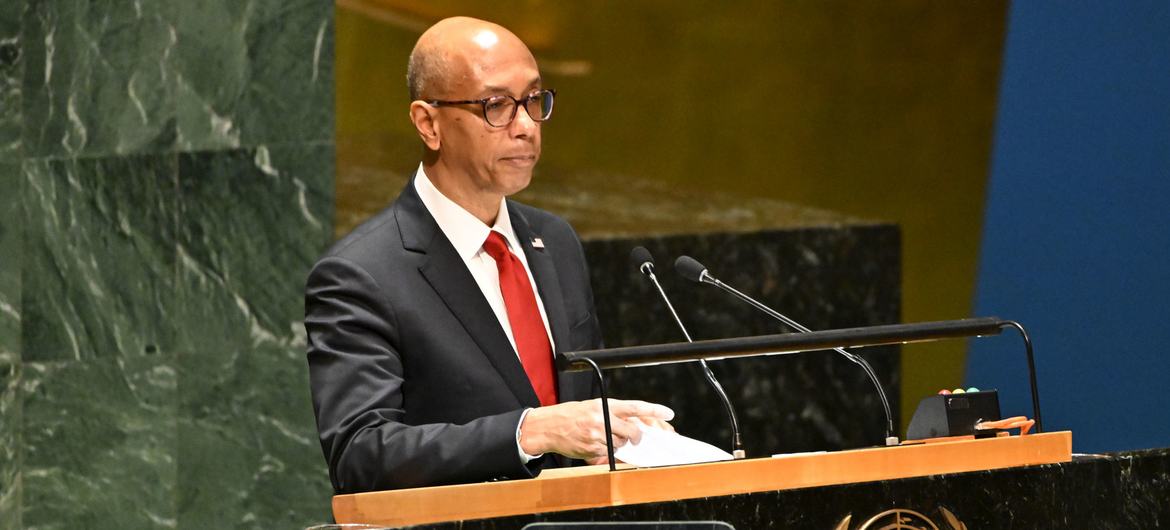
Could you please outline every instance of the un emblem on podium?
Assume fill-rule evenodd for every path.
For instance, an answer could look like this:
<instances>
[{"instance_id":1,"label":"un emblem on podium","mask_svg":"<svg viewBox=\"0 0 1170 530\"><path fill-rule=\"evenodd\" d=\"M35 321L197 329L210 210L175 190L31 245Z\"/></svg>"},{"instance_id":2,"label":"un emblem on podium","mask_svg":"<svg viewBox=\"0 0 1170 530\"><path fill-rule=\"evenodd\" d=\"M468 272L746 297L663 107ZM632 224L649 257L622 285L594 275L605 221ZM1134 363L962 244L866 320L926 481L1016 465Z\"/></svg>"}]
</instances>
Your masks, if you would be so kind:
<instances>
[{"instance_id":1,"label":"un emblem on podium","mask_svg":"<svg viewBox=\"0 0 1170 530\"><path fill-rule=\"evenodd\" d=\"M954 514L945 508L939 506L938 510L947 526L941 526L926 516L916 511L905 509L892 509L876 514L852 530L967 530L966 525L960 521ZM835 530L851 530L852 514L848 514L835 526Z\"/></svg>"}]
</instances>

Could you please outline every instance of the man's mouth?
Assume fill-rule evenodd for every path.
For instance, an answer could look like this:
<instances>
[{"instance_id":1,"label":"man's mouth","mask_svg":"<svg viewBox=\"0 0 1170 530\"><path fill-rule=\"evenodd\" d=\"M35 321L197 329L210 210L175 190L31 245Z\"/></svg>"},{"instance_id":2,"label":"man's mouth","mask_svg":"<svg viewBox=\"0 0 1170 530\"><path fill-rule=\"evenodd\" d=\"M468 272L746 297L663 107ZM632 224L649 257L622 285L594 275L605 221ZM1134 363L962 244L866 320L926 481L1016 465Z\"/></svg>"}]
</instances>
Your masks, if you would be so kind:
<instances>
[{"instance_id":1,"label":"man's mouth","mask_svg":"<svg viewBox=\"0 0 1170 530\"><path fill-rule=\"evenodd\" d=\"M526 154L524 155L515 155L503 157L502 156L501 160L506 162L521 165L534 164L536 160L536 156L532 154Z\"/></svg>"}]
</instances>

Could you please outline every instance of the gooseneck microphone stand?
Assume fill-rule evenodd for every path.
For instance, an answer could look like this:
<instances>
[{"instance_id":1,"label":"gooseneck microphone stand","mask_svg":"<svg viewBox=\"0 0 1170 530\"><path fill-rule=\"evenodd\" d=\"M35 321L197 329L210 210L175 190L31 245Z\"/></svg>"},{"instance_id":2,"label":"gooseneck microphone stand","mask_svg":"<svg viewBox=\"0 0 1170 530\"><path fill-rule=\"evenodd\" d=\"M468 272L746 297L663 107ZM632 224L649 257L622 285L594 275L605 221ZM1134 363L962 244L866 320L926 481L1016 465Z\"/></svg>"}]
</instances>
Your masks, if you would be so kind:
<instances>
[{"instance_id":1,"label":"gooseneck microphone stand","mask_svg":"<svg viewBox=\"0 0 1170 530\"><path fill-rule=\"evenodd\" d=\"M743 301L755 308L801 333L810 333L810 329L787 317L728 285L709 274L708 269L695 259L688 256L680 256L675 263L676 270L684 277L692 281L713 285ZM899 439L894 433L891 410L884 390L871 365L863 358L838 347L832 349L847 359L860 366L871 381L877 392L884 409L886 420L886 431L885 446L898 445Z\"/></svg>"},{"instance_id":2,"label":"gooseneck microphone stand","mask_svg":"<svg viewBox=\"0 0 1170 530\"><path fill-rule=\"evenodd\" d=\"M653 258L647 249L643 247L635 247L631 253L631 260L638 270L652 282L678 327L688 343L694 342L662 287L658 281L654 272ZM746 453L743 447L738 419L733 406L724 389L715 376L705 360L699 358L698 362L705 377L720 399L730 420L732 435L732 456L736 459L742 459L746 457Z\"/></svg>"}]
</instances>

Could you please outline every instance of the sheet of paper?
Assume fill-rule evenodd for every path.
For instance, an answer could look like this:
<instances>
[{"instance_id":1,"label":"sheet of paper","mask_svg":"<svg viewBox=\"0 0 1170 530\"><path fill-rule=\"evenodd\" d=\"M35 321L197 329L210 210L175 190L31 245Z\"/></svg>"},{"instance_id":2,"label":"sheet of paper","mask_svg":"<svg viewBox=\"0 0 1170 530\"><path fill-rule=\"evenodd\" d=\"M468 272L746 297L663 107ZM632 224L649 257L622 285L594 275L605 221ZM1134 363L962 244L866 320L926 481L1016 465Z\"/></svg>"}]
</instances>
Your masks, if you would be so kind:
<instances>
[{"instance_id":1,"label":"sheet of paper","mask_svg":"<svg viewBox=\"0 0 1170 530\"><path fill-rule=\"evenodd\" d=\"M652 467L729 460L733 459L732 455L710 444L654 427L641 426L642 437L638 444L628 443L615 449L615 457L621 461L639 467Z\"/></svg>"},{"instance_id":2,"label":"sheet of paper","mask_svg":"<svg viewBox=\"0 0 1170 530\"><path fill-rule=\"evenodd\" d=\"M826 453L828 451L822 450L817 451L799 452L791 453L787 453L775 454L771 455L771 458L788 458L792 457L809 455Z\"/></svg>"}]
</instances>

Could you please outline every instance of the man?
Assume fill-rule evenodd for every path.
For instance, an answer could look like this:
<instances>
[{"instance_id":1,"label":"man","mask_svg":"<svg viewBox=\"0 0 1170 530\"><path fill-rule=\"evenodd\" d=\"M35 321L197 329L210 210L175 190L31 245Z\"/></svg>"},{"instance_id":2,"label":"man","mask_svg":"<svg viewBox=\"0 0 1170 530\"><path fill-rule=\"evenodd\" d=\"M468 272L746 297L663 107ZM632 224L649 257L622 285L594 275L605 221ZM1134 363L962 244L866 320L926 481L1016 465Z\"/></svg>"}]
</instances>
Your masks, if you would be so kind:
<instances>
[{"instance_id":1,"label":"man","mask_svg":"<svg viewBox=\"0 0 1170 530\"><path fill-rule=\"evenodd\" d=\"M504 199L528 186L541 149L541 122L551 117L554 93L544 89L534 57L516 36L496 24L460 17L441 21L421 35L409 59L410 117L424 145L422 164L396 202L334 245L315 266L306 285L306 311L311 385L320 436L335 491L343 493L535 476L542 467L564 464L562 457L596 460L606 454L599 401L573 401L590 396L591 382L587 374L556 374L553 353L596 348L602 344L583 252L577 236L565 221L546 212ZM643 402L612 400L610 406L616 445L640 439L639 423L665 422L673 414L668 408Z\"/></svg>"}]
</instances>

